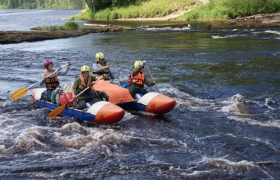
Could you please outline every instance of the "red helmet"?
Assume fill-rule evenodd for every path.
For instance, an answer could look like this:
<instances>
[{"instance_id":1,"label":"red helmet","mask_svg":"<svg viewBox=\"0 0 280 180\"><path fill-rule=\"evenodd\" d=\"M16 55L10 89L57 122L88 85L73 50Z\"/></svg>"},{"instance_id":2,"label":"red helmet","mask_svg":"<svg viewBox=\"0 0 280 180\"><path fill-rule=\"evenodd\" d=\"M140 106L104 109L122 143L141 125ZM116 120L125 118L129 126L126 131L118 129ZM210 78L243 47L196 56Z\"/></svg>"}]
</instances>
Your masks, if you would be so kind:
<instances>
[{"instance_id":1,"label":"red helmet","mask_svg":"<svg viewBox=\"0 0 280 180\"><path fill-rule=\"evenodd\" d=\"M50 64L52 64L54 63L50 60L46 60L44 63L44 67L47 69Z\"/></svg>"}]
</instances>

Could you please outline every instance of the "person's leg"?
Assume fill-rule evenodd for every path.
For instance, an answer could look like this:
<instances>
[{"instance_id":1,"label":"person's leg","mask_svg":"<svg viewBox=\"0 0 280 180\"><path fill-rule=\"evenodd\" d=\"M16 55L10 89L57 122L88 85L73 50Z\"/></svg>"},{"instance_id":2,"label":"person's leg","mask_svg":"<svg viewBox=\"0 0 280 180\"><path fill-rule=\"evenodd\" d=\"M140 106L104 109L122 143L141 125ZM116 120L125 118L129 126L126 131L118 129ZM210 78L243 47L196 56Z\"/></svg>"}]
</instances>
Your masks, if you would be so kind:
<instances>
[{"instance_id":1,"label":"person's leg","mask_svg":"<svg viewBox=\"0 0 280 180\"><path fill-rule=\"evenodd\" d=\"M129 89L129 91L132 97L134 98L134 97L137 92L137 88L136 88L132 86L130 86Z\"/></svg>"},{"instance_id":2,"label":"person's leg","mask_svg":"<svg viewBox=\"0 0 280 180\"><path fill-rule=\"evenodd\" d=\"M106 92L102 91L103 92L99 91L96 91L98 95L99 100L102 101L108 101L109 99L108 94L107 96Z\"/></svg>"},{"instance_id":3,"label":"person's leg","mask_svg":"<svg viewBox=\"0 0 280 180\"><path fill-rule=\"evenodd\" d=\"M91 93L90 99L89 97L88 102L97 103L95 102L101 101L99 97L98 98L97 94L93 93L92 95Z\"/></svg>"},{"instance_id":4,"label":"person's leg","mask_svg":"<svg viewBox=\"0 0 280 180\"><path fill-rule=\"evenodd\" d=\"M143 88L139 93L143 94L143 95L148 93L147 90Z\"/></svg>"},{"instance_id":5,"label":"person's leg","mask_svg":"<svg viewBox=\"0 0 280 180\"><path fill-rule=\"evenodd\" d=\"M47 101L51 102L51 95L54 89L47 89L46 100Z\"/></svg>"},{"instance_id":6,"label":"person's leg","mask_svg":"<svg viewBox=\"0 0 280 180\"><path fill-rule=\"evenodd\" d=\"M46 101L47 90L43 91L45 92L42 92L41 96L41 100Z\"/></svg>"},{"instance_id":7,"label":"person's leg","mask_svg":"<svg viewBox=\"0 0 280 180\"><path fill-rule=\"evenodd\" d=\"M92 103L95 103L100 101L100 99L96 97L93 97L91 100Z\"/></svg>"},{"instance_id":8,"label":"person's leg","mask_svg":"<svg viewBox=\"0 0 280 180\"><path fill-rule=\"evenodd\" d=\"M82 99L78 100L78 101L75 106L76 109L80 109L81 110L85 108L86 108L86 100L85 99Z\"/></svg>"},{"instance_id":9,"label":"person's leg","mask_svg":"<svg viewBox=\"0 0 280 180\"><path fill-rule=\"evenodd\" d=\"M143 88L139 88L138 87L137 92L134 97L135 100L137 100L141 99L143 95L147 93L147 91Z\"/></svg>"}]
</instances>

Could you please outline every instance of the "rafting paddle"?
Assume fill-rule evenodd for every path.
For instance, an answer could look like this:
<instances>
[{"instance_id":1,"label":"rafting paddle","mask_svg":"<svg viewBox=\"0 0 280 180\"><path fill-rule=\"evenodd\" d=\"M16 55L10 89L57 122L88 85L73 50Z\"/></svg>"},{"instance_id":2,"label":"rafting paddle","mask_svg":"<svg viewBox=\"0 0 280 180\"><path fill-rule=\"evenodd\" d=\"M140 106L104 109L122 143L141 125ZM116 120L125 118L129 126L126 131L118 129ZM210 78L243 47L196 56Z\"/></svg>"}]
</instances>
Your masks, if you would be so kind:
<instances>
[{"instance_id":1,"label":"rafting paddle","mask_svg":"<svg viewBox=\"0 0 280 180\"><path fill-rule=\"evenodd\" d=\"M150 76L153 82L155 82L152 76L146 63L146 61L142 61L144 62ZM154 84L158 92L159 92L159 89L157 88L156 84Z\"/></svg>"},{"instance_id":2,"label":"rafting paddle","mask_svg":"<svg viewBox=\"0 0 280 180\"><path fill-rule=\"evenodd\" d=\"M58 107L48 114L48 116L52 118L55 117L61 113L67 106L67 105L77 98L79 96L82 94L92 86L96 83L103 78L104 78L104 75L103 75L95 81L93 82L82 91L70 100L65 104L61 106Z\"/></svg>"},{"instance_id":3,"label":"rafting paddle","mask_svg":"<svg viewBox=\"0 0 280 180\"><path fill-rule=\"evenodd\" d=\"M63 68L69 64L66 64L60 68L47 76L43 78L37 82L30 86L26 88L26 87L21 88L14 92L10 95L12 99L13 100L15 101L19 99L25 95L27 93L28 89L29 89L42 81L47 77L49 77L59 71Z\"/></svg>"}]
</instances>

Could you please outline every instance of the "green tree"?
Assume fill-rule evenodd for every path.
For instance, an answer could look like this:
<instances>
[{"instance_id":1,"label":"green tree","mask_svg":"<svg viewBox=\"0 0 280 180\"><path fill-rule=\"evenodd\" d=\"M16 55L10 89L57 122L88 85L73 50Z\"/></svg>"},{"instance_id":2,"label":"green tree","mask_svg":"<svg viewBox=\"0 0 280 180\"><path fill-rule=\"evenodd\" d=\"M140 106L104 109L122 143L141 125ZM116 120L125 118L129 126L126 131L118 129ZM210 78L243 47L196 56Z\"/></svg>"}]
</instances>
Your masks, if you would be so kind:
<instances>
[{"instance_id":1,"label":"green tree","mask_svg":"<svg viewBox=\"0 0 280 180\"><path fill-rule=\"evenodd\" d=\"M85 1L83 0L0 0L0 8L13 9L17 9L21 8L26 9L38 9L42 8L53 9L53 8L60 9L81 9L85 8Z\"/></svg>"},{"instance_id":2,"label":"green tree","mask_svg":"<svg viewBox=\"0 0 280 180\"><path fill-rule=\"evenodd\" d=\"M95 7L95 1L93 0L85 0L87 7L94 12L95 12L96 8Z\"/></svg>"}]
</instances>

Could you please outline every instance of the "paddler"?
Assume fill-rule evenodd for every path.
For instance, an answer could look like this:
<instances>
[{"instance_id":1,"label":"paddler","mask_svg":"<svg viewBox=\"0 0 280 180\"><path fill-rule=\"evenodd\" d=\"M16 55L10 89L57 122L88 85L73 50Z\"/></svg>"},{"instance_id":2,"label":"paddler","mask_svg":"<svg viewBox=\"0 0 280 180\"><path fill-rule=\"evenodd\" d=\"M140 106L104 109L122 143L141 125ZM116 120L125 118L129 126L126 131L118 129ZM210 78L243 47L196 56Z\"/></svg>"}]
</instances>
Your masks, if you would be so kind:
<instances>
[{"instance_id":1,"label":"paddler","mask_svg":"<svg viewBox=\"0 0 280 180\"><path fill-rule=\"evenodd\" d=\"M75 80L73 85L72 88L72 92L73 98L89 86L95 81L96 81L96 77L94 76L90 76L90 67L87 65L85 65L81 67L80 72L81 70L81 75ZM85 109L86 107L86 103L89 102L93 103L93 104L101 100L98 96L97 92L92 90L90 89L92 88L88 88L86 91L79 96L78 97L78 101L75 105L74 108L81 109Z\"/></svg>"},{"instance_id":2,"label":"paddler","mask_svg":"<svg viewBox=\"0 0 280 180\"><path fill-rule=\"evenodd\" d=\"M42 80L43 79L40 84L41 85L45 84L47 89L47 92L42 94L42 99L46 100L47 101L51 101L51 95L52 93L60 84L59 80L57 76L65 76L68 72L69 68L71 64L71 62L69 62L67 63L67 67L64 72L59 72L61 71L55 72L56 71L53 67L53 63L51 60L47 60L44 62L44 66L46 69L42 76ZM52 74L50 77L49 74Z\"/></svg>"},{"instance_id":3,"label":"paddler","mask_svg":"<svg viewBox=\"0 0 280 180\"><path fill-rule=\"evenodd\" d=\"M155 85L156 83L155 81L151 81L146 78L144 72L144 67L146 62L138 60L139 61L135 61L133 68L133 70L131 78L129 81L130 81L129 91L132 97L135 98L136 93L140 93L143 95L147 93L147 91L144 87L144 85L151 86Z\"/></svg>"},{"instance_id":4,"label":"paddler","mask_svg":"<svg viewBox=\"0 0 280 180\"><path fill-rule=\"evenodd\" d=\"M97 77L103 75L104 75L106 79L104 80L113 80L116 78L113 75L109 65L107 62L106 60L105 62L105 57L103 53L101 52L100 52L95 55L96 62L93 64L92 69L93 76Z\"/></svg>"}]
</instances>

